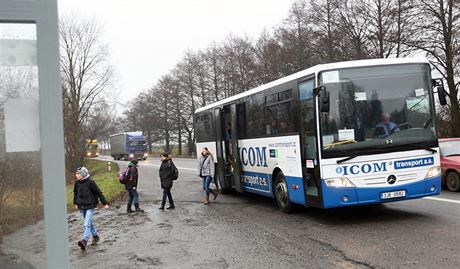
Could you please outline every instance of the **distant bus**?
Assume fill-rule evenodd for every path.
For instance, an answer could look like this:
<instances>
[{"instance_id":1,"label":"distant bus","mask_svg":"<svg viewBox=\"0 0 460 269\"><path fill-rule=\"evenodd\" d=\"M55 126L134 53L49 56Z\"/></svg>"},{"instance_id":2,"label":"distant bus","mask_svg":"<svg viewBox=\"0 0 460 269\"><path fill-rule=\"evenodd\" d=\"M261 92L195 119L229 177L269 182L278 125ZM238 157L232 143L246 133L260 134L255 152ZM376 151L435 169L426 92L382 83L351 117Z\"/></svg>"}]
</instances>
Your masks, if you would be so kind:
<instances>
[{"instance_id":1,"label":"distant bus","mask_svg":"<svg viewBox=\"0 0 460 269\"><path fill-rule=\"evenodd\" d=\"M196 136L198 157L203 147L209 148L216 160L216 183L223 193L233 189L239 192L249 192L275 198L282 211L289 212L293 203L310 207L327 208L381 203L404 200L439 194L441 189L439 151L435 128L435 103L432 89L437 84L439 97L445 101L443 84L431 78L429 60L422 58L398 58L352 61L318 65L196 110Z\"/></svg>"},{"instance_id":2,"label":"distant bus","mask_svg":"<svg viewBox=\"0 0 460 269\"><path fill-rule=\"evenodd\" d=\"M85 145L85 156L88 157L98 157L99 155L99 147L96 139L87 139Z\"/></svg>"}]
</instances>

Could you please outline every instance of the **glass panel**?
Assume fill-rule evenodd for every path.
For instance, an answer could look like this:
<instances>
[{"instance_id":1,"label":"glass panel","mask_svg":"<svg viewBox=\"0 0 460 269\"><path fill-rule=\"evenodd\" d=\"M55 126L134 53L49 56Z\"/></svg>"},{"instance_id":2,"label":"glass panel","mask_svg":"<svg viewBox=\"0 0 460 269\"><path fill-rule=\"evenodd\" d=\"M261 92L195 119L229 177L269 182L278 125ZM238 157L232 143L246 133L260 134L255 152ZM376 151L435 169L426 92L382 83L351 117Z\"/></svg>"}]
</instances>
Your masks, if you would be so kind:
<instances>
[{"instance_id":1,"label":"glass panel","mask_svg":"<svg viewBox=\"0 0 460 269\"><path fill-rule=\"evenodd\" d=\"M2 267L16 266L13 268L45 268L44 234L43 219L43 195L41 165L39 124L39 101L37 56L36 41L36 24L20 24L0 23L0 237L1 247L0 255L5 255L6 259L2 259Z\"/></svg>"},{"instance_id":2,"label":"glass panel","mask_svg":"<svg viewBox=\"0 0 460 269\"><path fill-rule=\"evenodd\" d=\"M302 136L304 139L303 143L304 153L305 157L309 159L316 159L316 144L315 121L315 114L313 92L313 80L312 80L299 84L299 94L301 102L300 103L302 126Z\"/></svg>"},{"instance_id":3,"label":"glass panel","mask_svg":"<svg viewBox=\"0 0 460 269\"><path fill-rule=\"evenodd\" d=\"M456 156L460 156L460 139L455 139L457 140L443 141L439 143L439 144L441 156L446 157Z\"/></svg>"},{"instance_id":4,"label":"glass panel","mask_svg":"<svg viewBox=\"0 0 460 269\"><path fill-rule=\"evenodd\" d=\"M264 136L266 132L264 117L264 98L262 93L258 93L249 97L247 102L246 113L246 118L248 122L247 127L247 138L253 138L257 137Z\"/></svg>"},{"instance_id":5,"label":"glass panel","mask_svg":"<svg viewBox=\"0 0 460 269\"><path fill-rule=\"evenodd\" d=\"M313 80L309 80L299 84L300 113L301 119L301 131L303 156L303 165L306 170L306 174L309 174L306 184L306 194L310 196L319 196L319 186L318 181L320 178L318 174L319 169L314 169L317 163L316 138L315 112L315 108L313 92L314 82Z\"/></svg>"},{"instance_id":6,"label":"glass panel","mask_svg":"<svg viewBox=\"0 0 460 269\"><path fill-rule=\"evenodd\" d=\"M418 146L436 146L436 140L433 122L434 117L433 113L434 107L429 80L430 73L428 65L413 64L407 65L355 68L325 72L321 74L320 81L330 93L331 108L329 113L322 113L321 117L322 143L325 158L330 157L350 156L362 154L382 153L388 151L413 149Z\"/></svg>"},{"instance_id":7,"label":"glass panel","mask_svg":"<svg viewBox=\"0 0 460 269\"><path fill-rule=\"evenodd\" d=\"M287 101L278 103L273 105L267 106L265 111L266 113L266 122L269 123L266 127L266 134L280 134L289 133L297 131L297 116L296 110L297 108L295 99L290 101Z\"/></svg>"},{"instance_id":8,"label":"glass panel","mask_svg":"<svg viewBox=\"0 0 460 269\"><path fill-rule=\"evenodd\" d=\"M196 117L196 138L197 142L204 142L213 141L214 130L212 127L212 120L211 115L206 112L203 112L207 114L198 114ZM134 141L134 143L138 143L136 142Z\"/></svg>"}]
</instances>

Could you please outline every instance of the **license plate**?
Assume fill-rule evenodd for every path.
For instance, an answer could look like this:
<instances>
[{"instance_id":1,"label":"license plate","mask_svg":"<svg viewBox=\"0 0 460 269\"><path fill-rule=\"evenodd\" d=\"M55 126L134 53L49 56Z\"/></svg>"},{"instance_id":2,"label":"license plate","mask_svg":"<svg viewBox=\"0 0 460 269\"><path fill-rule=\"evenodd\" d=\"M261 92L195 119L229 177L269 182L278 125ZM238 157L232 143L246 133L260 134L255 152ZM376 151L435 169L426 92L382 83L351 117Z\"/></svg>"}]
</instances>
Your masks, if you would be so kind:
<instances>
[{"instance_id":1,"label":"license plate","mask_svg":"<svg viewBox=\"0 0 460 269\"><path fill-rule=\"evenodd\" d=\"M396 198L405 197L406 195L406 194L405 190L399 190L401 191L385 192L381 194L381 199L387 199Z\"/></svg>"}]
</instances>

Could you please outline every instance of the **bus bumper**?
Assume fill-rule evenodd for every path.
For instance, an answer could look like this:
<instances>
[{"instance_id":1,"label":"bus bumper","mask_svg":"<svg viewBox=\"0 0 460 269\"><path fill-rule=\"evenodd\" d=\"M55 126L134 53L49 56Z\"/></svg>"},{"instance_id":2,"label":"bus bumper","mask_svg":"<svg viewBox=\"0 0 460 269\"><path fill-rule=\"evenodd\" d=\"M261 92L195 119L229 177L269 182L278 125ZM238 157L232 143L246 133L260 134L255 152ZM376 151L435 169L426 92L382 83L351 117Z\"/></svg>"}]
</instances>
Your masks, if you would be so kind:
<instances>
[{"instance_id":1,"label":"bus bumper","mask_svg":"<svg viewBox=\"0 0 460 269\"><path fill-rule=\"evenodd\" d=\"M378 188L346 188L328 187L322 179L323 205L324 208L329 208L349 206L372 204L377 204L398 201L420 198L422 197L441 194L441 175L430 178L413 183L395 186ZM396 191L400 191L405 190L405 197L385 199L381 198L382 193Z\"/></svg>"}]
</instances>

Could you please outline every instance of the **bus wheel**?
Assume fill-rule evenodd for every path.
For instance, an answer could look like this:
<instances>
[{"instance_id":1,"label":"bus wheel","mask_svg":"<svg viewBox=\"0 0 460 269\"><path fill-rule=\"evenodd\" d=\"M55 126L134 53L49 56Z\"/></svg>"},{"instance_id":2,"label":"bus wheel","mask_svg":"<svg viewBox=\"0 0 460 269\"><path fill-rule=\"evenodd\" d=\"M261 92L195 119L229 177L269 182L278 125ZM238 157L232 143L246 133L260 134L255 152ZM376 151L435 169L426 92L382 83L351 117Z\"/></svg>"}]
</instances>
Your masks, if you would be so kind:
<instances>
[{"instance_id":1,"label":"bus wheel","mask_svg":"<svg viewBox=\"0 0 460 269\"><path fill-rule=\"evenodd\" d=\"M459 174L454 171L451 171L447 174L446 179L446 187L451 191L456 192L460 190L460 179Z\"/></svg>"},{"instance_id":2,"label":"bus wheel","mask_svg":"<svg viewBox=\"0 0 460 269\"><path fill-rule=\"evenodd\" d=\"M282 212L287 213L291 212L292 208L292 205L289 199L288 187L283 172L278 172L275 179L274 190L275 198L279 208L280 208Z\"/></svg>"}]
</instances>

